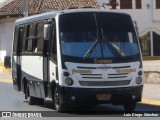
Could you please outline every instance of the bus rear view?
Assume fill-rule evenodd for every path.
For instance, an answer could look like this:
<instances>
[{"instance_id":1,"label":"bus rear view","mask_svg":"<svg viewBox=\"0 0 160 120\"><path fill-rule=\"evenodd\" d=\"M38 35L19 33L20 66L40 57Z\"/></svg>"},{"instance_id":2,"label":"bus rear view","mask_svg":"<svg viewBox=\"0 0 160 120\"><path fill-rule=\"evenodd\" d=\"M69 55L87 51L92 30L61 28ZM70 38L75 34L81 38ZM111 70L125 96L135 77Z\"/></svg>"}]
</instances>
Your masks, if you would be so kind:
<instances>
[{"instance_id":1,"label":"bus rear view","mask_svg":"<svg viewBox=\"0 0 160 120\"><path fill-rule=\"evenodd\" d=\"M92 103L95 104L108 103L119 104L124 105L125 110L130 111L134 110L137 102L141 101L143 84L142 63L141 59L141 55L137 36L130 16L126 14L115 13L95 12L80 12L78 13L63 14L59 18L59 31L61 56L62 70L63 68L62 77L62 85L59 90L63 97L62 98L63 102L90 104Z\"/></svg>"}]
</instances>

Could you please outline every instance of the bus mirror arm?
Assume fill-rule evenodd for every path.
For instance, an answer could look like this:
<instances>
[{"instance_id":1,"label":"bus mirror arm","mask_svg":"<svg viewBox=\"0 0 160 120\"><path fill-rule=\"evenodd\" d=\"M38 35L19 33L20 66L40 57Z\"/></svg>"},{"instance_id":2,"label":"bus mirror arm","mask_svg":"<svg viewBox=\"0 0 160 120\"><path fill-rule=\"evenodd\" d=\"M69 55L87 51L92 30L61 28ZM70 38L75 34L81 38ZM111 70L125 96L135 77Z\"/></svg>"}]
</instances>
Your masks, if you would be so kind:
<instances>
[{"instance_id":1,"label":"bus mirror arm","mask_svg":"<svg viewBox=\"0 0 160 120\"><path fill-rule=\"evenodd\" d=\"M48 40L47 41L50 39L51 33L50 35L51 31L51 25L49 24L45 24L44 27L44 40Z\"/></svg>"}]
</instances>

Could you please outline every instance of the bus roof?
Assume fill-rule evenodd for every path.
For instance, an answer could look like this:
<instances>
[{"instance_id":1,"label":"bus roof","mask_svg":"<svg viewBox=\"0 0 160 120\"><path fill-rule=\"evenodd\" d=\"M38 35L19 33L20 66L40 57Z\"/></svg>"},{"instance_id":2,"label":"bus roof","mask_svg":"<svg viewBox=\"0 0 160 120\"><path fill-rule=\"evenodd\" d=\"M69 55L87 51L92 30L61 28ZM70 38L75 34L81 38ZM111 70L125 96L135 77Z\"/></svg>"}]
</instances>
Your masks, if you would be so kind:
<instances>
[{"instance_id":1,"label":"bus roof","mask_svg":"<svg viewBox=\"0 0 160 120\"><path fill-rule=\"evenodd\" d=\"M37 21L42 20L54 18L59 15L62 14L69 13L88 12L103 12L112 13L123 14L131 16L129 14L125 12L121 12L114 10L110 11L112 10L100 9L82 8L80 9L70 9L58 11L53 11L40 14L27 17L26 17L16 20L15 25L18 25L28 23Z\"/></svg>"}]
</instances>

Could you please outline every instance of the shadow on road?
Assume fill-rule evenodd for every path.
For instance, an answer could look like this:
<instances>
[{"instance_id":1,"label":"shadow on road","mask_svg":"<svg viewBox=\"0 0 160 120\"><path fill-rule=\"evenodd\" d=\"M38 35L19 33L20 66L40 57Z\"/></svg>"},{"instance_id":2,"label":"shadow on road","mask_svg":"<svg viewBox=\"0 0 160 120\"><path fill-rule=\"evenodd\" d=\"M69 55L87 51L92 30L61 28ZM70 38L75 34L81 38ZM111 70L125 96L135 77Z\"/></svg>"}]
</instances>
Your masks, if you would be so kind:
<instances>
[{"instance_id":1,"label":"shadow on road","mask_svg":"<svg viewBox=\"0 0 160 120\"><path fill-rule=\"evenodd\" d=\"M50 109L48 110L50 111L45 111L45 115L47 116L58 117L89 117L94 117L99 116L104 117L108 116L106 117L120 116L124 116L124 113L131 113L133 112L128 111L124 111L123 107L122 105L116 106L109 104L103 104L95 106L82 106L84 105L73 107L68 110L63 112L63 113L56 112L52 107L53 107L53 104L51 100L45 100L45 101L44 105L36 105L42 107ZM150 113L160 113L160 106L150 105L146 104L138 103L136 109L133 113L145 113L145 112ZM27 103L27 101L23 101L26 103Z\"/></svg>"},{"instance_id":2,"label":"shadow on road","mask_svg":"<svg viewBox=\"0 0 160 120\"><path fill-rule=\"evenodd\" d=\"M104 117L102 116L106 117L107 115L107 117L111 116L112 117L116 115L120 115L122 116L124 114L123 109L119 109L111 107L112 106L107 106L107 107L102 105L96 106L78 106L70 108L66 111L61 112L57 112L53 109L53 105L52 101L47 101L49 100L45 101L44 105L38 105L36 106L47 108L51 110L47 111L42 111L43 114L44 112L44 116L57 117L95 117L99 116ZM27 101L23 101L26 103L27 103Z\"/></svg>"}]
</instances>

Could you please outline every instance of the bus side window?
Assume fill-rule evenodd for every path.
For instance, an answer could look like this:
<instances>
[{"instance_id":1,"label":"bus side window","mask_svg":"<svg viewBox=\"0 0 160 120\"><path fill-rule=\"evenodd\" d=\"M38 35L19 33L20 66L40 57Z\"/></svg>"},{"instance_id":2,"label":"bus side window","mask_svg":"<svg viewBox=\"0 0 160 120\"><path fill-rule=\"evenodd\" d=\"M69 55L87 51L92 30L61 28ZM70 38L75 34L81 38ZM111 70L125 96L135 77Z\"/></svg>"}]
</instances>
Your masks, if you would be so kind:
<instances>
[{"instance_id":1,"label":"bus side window","mask_svg":"<svg viewBox=\"0 0 160 120\"><path fill-rule=\"evenodd\" d=\"M56 54L56 28L54 24L53 29L53 36L52 34L53 38L52 36L53 40L53 42L52 49L53 47L52 52L54 54Z\"/></svg>"},{"instance_id":2,"label":"bus side window","mask_svg":"<svg viewBox=\"0 0 160 120\"><path fill-rule=\"evenodd\" d=\"M36 24L36 29L34 43L34 52L42 53L43 49L44 40L43 39L43 30L44 32L43 27L44 23L41 22Z\"/></svg>"},{"instance_id":3,"label":"bus side window","mask_svg":"<svg viewBox=\"0 0 160 120\"><path fill-rule=\"evenodd\" d=\"M33 47L35 32L35 23L34 23L30 25L27 25L26 37L25 46L25 51L28 52L33 52Z\"/></svg>"},{"instance_id":4,"label":"bus side window","mask_svg":"<svg viewBox=\"0 0 160 120\"><path fill-rule=\"evenodd\" d=\"M53 30L51 31L53 31L52 36L52 40L53 40L51 48L52 48L51 51L52 49L52 54L51 54L53 59L54 59L55 62L57 62L57 47L56 34L56 24L54 23L52 27Z\"/></svg>"},{"instance_id":5,"label":"bus side window","mask_svg":"<svg viewBox=\"0 0 160 120\"><path fill-rule=\"evenodd\" d=\"M14 38L13 51L14 54L17 54L17 49L18 37L18 27L17 26L15 27Z\"/></svg>"},{"instance_id":6,"label":"bus side window","mask_svg":"<svg viewBox=\"0 0 160 120\"><path fill-rule=\"evenodd\" d=\"M14 54L19 55L20 55L20 54L22 51L22 43L23 39L24 27L20 27L16 26L15 31L15 35L14 39L13 50Z\"/></svg>"},{"instance_id":7,"label":"bus side window","mask_svg":"<svg viewBox=\"0 0 160 120\"><path fill-rule=\"evenodd\" d=\"M22 47L23 41L24 27L20 27L19 29L18 36L18 45L17 50L18 48L17 53L20 54L22 53Z\"/></svg>"}]
</instances>

